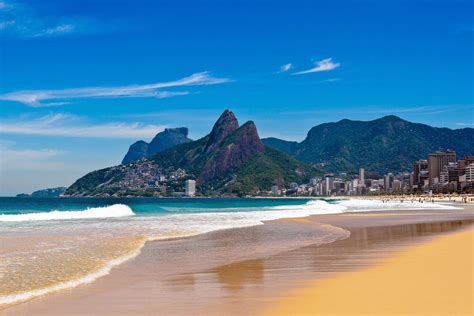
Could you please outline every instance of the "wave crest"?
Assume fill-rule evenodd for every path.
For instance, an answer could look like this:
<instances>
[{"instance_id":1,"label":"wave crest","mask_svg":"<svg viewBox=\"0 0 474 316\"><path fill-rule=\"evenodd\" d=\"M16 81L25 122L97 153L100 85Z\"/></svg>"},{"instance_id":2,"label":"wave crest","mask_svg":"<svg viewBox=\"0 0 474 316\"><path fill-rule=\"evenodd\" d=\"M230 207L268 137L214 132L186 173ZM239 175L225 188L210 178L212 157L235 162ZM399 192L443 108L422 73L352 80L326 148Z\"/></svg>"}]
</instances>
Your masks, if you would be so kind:
<instances>
[{"instance_id":1,"label":"wave crest","mask_svg":"<svg viewBox=\"0 0 474 316\"><path fill-rule=\"evenodd\" d=\"M122 204L115 204L110 206L90 208L82 211L56 211L35 213L15 214L0 214L0 222L12 222L35 221L62 220L87 219L102 218L109 218L133 216L135 214L129 206Z\"/></svg>"}]
</instances>

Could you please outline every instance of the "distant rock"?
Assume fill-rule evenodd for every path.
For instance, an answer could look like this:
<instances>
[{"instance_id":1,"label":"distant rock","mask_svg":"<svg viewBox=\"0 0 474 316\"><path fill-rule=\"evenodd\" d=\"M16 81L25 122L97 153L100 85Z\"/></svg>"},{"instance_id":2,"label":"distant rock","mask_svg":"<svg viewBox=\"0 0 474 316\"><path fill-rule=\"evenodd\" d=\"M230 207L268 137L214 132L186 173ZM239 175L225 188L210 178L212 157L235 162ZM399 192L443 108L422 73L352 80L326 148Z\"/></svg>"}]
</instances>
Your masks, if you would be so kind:
<instances>
[{"instance_id":1,"label":"distant rock","mask_svg":"<svg viewBox=\"0 0 474 316\"><path fill-rule=\"evenodd\" d=\"M64 193L67 188L65 187L57 187L55 188L50 188L34 191L34 192L30 194L26 194L24 193L16 195L16 197L20 197L23 198L27 197L38 198L45 198L58 197L63 193Z\"/></svg>"},{"instance_id":2,"label":"distant rock","mask_svg":"<svg viewBox=\"0 0 474 316\"><path fill-rule=\"evenodd\" d=\"M122 161L123 164L132 162L140 159L146 157L151 156L157 153L177 145L189 142L192 140L188 138L188 128L184 127L178 128L168 128L161 132L156 135L149 144L142 140L136 142L130 146L129 150L125 156Z\"/></svg>"},{"instance_id":3,"label":"distant rock","mask_svg":"<svg viewBox=\"0 0 474 316\"><path fill-rule=\"evenodd\" d=\"M138 160L147 156L148 152L149 144L144 141L140 140L131 145L127 153L124 158L123 157L122 163L129 163Z\"/></svg>"},{"instance_id":4,"label":"distant rock","mask_svg":"<svg viewBox=\"0 0 474 316\"><path fill-rule=\"evenodd\" d=\"M167 128L162 132L157 134L148 145L148 151L147 155L151 156L157 153L165 150L174 146L192 141L192 140L188 138L188 128L184 127L177 128Z\"/></svg>"}]
</instances>

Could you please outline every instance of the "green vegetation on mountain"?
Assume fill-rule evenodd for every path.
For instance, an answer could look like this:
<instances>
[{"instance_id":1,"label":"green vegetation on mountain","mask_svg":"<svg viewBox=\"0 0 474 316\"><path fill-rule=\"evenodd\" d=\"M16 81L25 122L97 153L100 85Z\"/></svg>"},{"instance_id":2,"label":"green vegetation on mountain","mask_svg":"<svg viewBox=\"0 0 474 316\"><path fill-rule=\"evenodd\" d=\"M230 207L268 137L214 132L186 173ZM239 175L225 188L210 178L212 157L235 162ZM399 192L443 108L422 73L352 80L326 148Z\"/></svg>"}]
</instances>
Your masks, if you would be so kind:
<instances>
[{"instance_id":1,"label":"green vegetation on mountain","mask_svg":"<svg viewBox=\"0 0 474 316\"><path fill-rule=\"evenodd\" d=\"M43 198L47 198L58 197L67 189L64 187L58 187L54 188L49 188L35 191L30 194L24 194L26 193L19 194L15 197L22 197Z\"/></svg>"},{"instance_id":2,"label":"green vegetation on mountain","mask_svg":"<svg viewBox=\"0 0 474 316\"><path fill-rule=\"evenodd\" d=\"M258 154L250 160L245 163L236 174L235 180L231 181L225 188L226 192L234 193L240 195L247 193L255 193L259 190L270 190L273 185L277 185L281 188L286 187L292 182L301 183L306 182L317 173L315 169L301 163L292 157L280 151L265 145L265 151Z\"/></svg>"},{"instance_id":3,"label":"green vegetation on mountain","mask_svg":"<svg viewBox=\"0 0 474 316\"><path fill-rule=\"evenodd\" d=\"M300 143L289 142L273 138L262 140L265 144L286 152L301 161L317 165L327 171L334 172L356 172L360 167L364 167L368 172L382 174L389 172L394 172L410 170L413 162L419 159L426 159L429 153L439 150L451 149L456 151L459 157L474 153L474 129L468 128L454 130L446 128L437 128L422 124L409 122L395 116L387 116L373 121L354 121L345 119L335 123L326 123L314 127L309 131L305 140Z\"/></svg>"}]
</instances>

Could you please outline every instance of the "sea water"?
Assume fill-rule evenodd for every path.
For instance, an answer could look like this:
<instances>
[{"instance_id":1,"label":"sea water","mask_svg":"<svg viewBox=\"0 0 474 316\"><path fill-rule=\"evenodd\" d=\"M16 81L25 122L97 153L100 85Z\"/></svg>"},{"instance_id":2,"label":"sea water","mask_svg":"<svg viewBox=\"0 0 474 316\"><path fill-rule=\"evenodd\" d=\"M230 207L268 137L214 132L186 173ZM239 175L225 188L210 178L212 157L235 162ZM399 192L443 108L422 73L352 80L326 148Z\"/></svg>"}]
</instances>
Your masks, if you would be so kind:
<instances>
[{"instance_id":1,"label":"sea water","mask_svg":"<svg viewBox=\"0 0 474 316\"><path fill-rule=\"evenodd\" d=\"M430 203L414 203L386 202L367 200L323 199L229 199L206 198L198 199L114 198L0 198L0 305L13 303L25 300L54 291L69 288L92 281L108 273L115 266L137 255L146 241L191 236L217 230L260 225L265 221L286 218L302 217L317 214L324 214L391 209L425 209L450 208L450 206Z\"/></svg>"}]
</instances>

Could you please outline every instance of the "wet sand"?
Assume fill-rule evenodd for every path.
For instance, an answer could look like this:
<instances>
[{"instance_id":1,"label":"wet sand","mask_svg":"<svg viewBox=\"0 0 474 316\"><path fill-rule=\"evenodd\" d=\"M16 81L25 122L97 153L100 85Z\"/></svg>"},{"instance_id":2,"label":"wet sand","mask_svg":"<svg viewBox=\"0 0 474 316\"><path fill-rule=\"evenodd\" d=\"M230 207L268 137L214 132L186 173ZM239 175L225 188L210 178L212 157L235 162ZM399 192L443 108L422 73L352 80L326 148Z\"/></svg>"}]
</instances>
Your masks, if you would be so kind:
<instances>
[{"instance_id":1,"label":"wet sand","mask_svg":"<svg viewBox=\"0 0 474 316\"><path fill-rule=\"evenodd\" d=\"M0 314L11 315L41 314L46 315L96 314L107 315L132 315L155 314L165 315L194 314L218 315L225 314L258 314L288 295L290 289L308 287L308 280L329 280L340 273L368 268L380 263L384 259L389 258L405 247L428 242L434 238L471 227L474 220L472 208L468 210L379 212L313 216L308 218L273 221L260 226L220 231L189 238L147 243L139 256L112 270L111 274L92 283L69 290L59 292L3 309Z\"/></svg>"}]
</instances>

